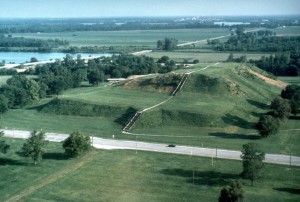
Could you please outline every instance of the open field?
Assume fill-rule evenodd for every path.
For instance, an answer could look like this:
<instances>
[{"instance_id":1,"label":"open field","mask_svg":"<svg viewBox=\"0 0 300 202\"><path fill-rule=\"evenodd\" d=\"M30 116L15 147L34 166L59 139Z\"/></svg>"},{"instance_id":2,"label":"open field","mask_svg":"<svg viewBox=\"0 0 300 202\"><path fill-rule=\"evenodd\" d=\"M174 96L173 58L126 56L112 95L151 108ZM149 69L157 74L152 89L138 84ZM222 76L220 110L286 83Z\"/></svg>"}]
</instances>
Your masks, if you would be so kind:
<instances>
[{"instance_id":1,"label":"open field","mask_svg":"<svg viewBox=\"0 0 300 202\"><path fill-rule=\"evenodd\" d=\"M188 62L192 62L197 59L202 63L217 62L222 61L226 61L230 54L231 53L219 53L221 52L215 53L217 52L211 53L204 53L184 52L178 52L180 51L173 52L169 52L161 51L159 52L151 52L143 54L144 55L158 59L162 57L163 56L167 56L171 59L177 62L183 62L184 60L188 60ZM249 53L233 53L235 58L238 58L242 56L242 55L246 55L248 60L253 59L259 59L263 56L268 56L271 54Z\"/></svg>"},{"instance_id":2,"label":"open field","mask_svg":"<svg viewBox=\"0 0 300 202\"><path fill-rule=\"evenodd\" d=\"M12 77L10 76L0 76L0 86L7 83L5 82L10 78Z\"/></svg>"},{"instance_id":3,"label":"open field","mask_svg":"<svg viewBox=\"0 0 300 202\"><path fill-rule=\"evenodd\" d=\"M280 36L299 36L300 34L300 26L291 26L287 27L274 29L271 29L271 31L276 32L277 35Z\"/></svg>"},{"instance_id":4,"label":"open field","mask_svg":"<svg viewBox=\"0 0 300 202\"><path fill-rule=\"evenodd\" d=\"M24 33L14 34L14 36L33 38L42 39L53 39L55 38L69 41L71 46L145 46L156 47L157 40L163 39L167 37L175 38L181 43L192 41L202 40L219 36L228 35L229 33L228 29L220 28L212 28L208 29L185 29L163 30L141 30L119 31L108 31L76 32L47 33L42 33L38 34L34 33Z\"/></svg>"},{"instance_id":5,"label":"open field","mask_svg":"<svg viewBox=\"0 0 300 202\"><path fill-rule=\"evenodd\" d=\"M120 106L134 107L138 109L142 109L155 104L167 98L169 94L165 93L154 92L132 89L128 89L111 86L107 85L102 87L90 87L74 89L71 89L63 93L59 98L75 100L79 100L85 102L95 104L111 105Z\"/></svg>"},{"instance_id":6,"label":"open field","mask_svg":"<svg viewBox=\"0 0 300 202\"><path fill-rule=\"evenodd\" d=\"M278 77L278 79L290 84L295 84L300 85L300 77L299 76L297 77Z\"/></svg>"},{"instance_id":7,"label":"open field","mask_svg":"<svg viewBox=\"0 0 300 202\"><path fill-rule=\"evenodd\" d=\"M42 129L48 132L52 132L71 133L78 130L88 134L93 135L104 137L110 137L114 134L121 133L122 128L119 124L115 123L113 118L97 117L89 117L58 115L43 113L41 113L34 109L13 109L2 115L0 122L1 128L16 129L20 129L27 130L31 131L35 129Z\"/></svg>"},{"instance_id":8,"label":"open field","mask_svg":"<svg viewBox=\"0 0 300 202\"><path fill-rule=\"evenodd\" d=\"M32 159L20 157L17 153L25 142L24 140L5 138L7 144L9 144L11 148L7 154L0 154L0 201L4 201L11 197L16 195L25 189L32 185L38 184L50 175L58 171L62 170L71 165L80 160L78 159L71 159L67 161L64 160L63 150L60 144L54 143L49 143L46 147L46 153L44 156L45 159L34 166Z\"/></svg>"},{"instance_id":9,"label":"open field","mask_svg":"<svg viewBox=\"0 0 300 202\"><path fill-rule=\"evenodd\" d=\"M285 166L266 164L261 178L254 182L254 186L250 187L250 181L241 179L238 175L241 171L241 161L214 159L213 166L210 158L202 158L191 156L174 155L148 152L120 151L93 151L80 158L66 160L60 143L49 143L43 160L35 167L30 159L19 157L16 153L25 141L5 138L12 148L5 156L0 158L2 163L0 167L1 174L0 187L0 200L6 200L19 194L24 196L23 201L43 201L47 200L56 201L196 201L200 198L204 201L217 201L220 189L234 180L241 180L247 201L299 201L299 183L300 169L296 167L289 168ZM4 183L8 181L12 183Z\"/></svg>"}]
</instances>

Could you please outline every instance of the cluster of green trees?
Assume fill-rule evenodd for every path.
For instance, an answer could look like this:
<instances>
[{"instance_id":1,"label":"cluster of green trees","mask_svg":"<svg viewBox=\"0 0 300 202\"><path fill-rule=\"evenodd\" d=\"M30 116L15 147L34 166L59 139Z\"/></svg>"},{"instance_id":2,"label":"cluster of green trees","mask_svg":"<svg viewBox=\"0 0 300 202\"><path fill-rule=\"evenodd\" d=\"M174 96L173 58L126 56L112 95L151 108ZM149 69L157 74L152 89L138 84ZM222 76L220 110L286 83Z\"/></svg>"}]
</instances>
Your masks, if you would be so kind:
<instances>
[{"instance_id":1,"label":"cluster of green trees","mask_svg":"<svg viewBox=\"0 0 300 202\"><path fill-rule=\"evenodd\" d=\"M52 48L56 48L60 46L64 46L69 45L69 44L70 43L65 40L53 39L43 40L39 39L35 39L20 37L13 37L10 35L6 36L4 35L0 35L0 47L5 49L1 49L1 50L6 51L13 50L10 48L19 47L34 48L38 48L40 52L52 51L51 50Z\"/></svg>"},{"instance_id":2,"label":"cluster of green trees","mask_svg":"<svg viewBox=\"0 0 300 202\"><path fill-rule=\"evenodd\" d=\"M225 61L230 62L234 62L243 63L247 62L247 56L245 55L243 55L238 58L234 58L233 52L232 54L231 52L227 60Z\"/></svg>"},{"instance_id":3,"label":"cluster of green trees","mask_svg":"<svg viewBox=\"0 0 300 202\"><path fill-rule=\"evenodd\" d=\"M300 86L296 85L288 85L281 93L281 98L275 98L271 103L270 107L271 111L261 117L256 125L256 127L259 133L262 137L266 137L270 135L276 134L278 132L281 122L283 122L287 119L289 118L291 112L295 115L297 114L300 106Z\"/></svg>"},{"instance_id":4,"label":"cluster of green trees","mask_svg":"<svg viewBox=\"0 0 300 202\"><path fill-rule=\"evenodd\" d=\"M11 78L7 80L6 84L1 86L0 89L0 113L4 113L5 112L10 108L19 108L39 100L41 92L44 89L41 89L39 83L32 79L28 79L26 76L22 75L16 75Z\"/></svg>"},{"instance_id":5,"label":"cluster of green trees","mask_svg":"<svg viewBox=\"0 0 300 202\"><path fill-rule=\"evenodd\" d=\"M283 52L276 54L275 55L275 56L271 55L268 57L264 56L259 60L250 60L251 63L253 63L260 68L277 76L299 76L300 74L300 52L296 51L291 51L293 52Z\"/></svg>"},{"instance_id":6,"label":"cluster of green trees","mask_svg":"<svg viewBox=\"0 0 300 202\"><path fill-rule=\"evenodd\" d=\"M226 43L215 43L214 49L220 51L253 51L258 52L256 51L263 52L277 52L292 51L299 50L300 46L300 37L296 36L297 37L283 37L273 36L277 34L267 30L265 31L260 30L256 32L245 32L245 29L242 27L238 27L235 32L235 34L228 39Z\"/></svg>"},{"instance_id":7,"label":"cluster of green trees","mask_svg":"<svg viewBox=\"0 0 300 202\"><path fill-rule=\"evenodd\" d=\"M34 103L40 99L44 98L48 95L57 95L66 89L79 87L83 81L89 81L90 84L95 85L110 77L117 78L125 78L131 75L137 75L155 73L166 73L172 71L176 66L174 61L167 59L164 64L156 63L153 58L144 56L122 55L115 55L111 57L104 58L106 57L90 60L86 63L79 55L75 61L70 55L66 55L63 61L57 61L39 66L34 69L29 70L28 74L34 74L38 77L34 79L29 79L24 75L15 75L11 78L7 80L6 84L0 87L0 112L3 113L10 108L18 108L23 107L28 104ZM15 74L17 72L7 72L7 70L2 74L11 73Z\"/></svg>"},{"instance_id":8,"label":"cluster of green trees","mask_svg":"<svg viewBox=\"0 0 300 202\"><path fill-rule=\"evenodd\" d=\"M25 157L31 157L35 165L37 162L41 160L44 153L45 153L45 149L44 148L48 143L45 132L41 130L40 131L34 130L31 134L29 138L27 140L22 146L20 154ZM91 141L89 136L85 136L85 135L77 131L70 134L70 136L63 141L62 145L65 151L65 155L70 158L78 156L91 149ZM6 144L5 140L2 140L1 138L4 134L2 130L0 133L0 151L2 153L6 153L10 149L10 145Z\"/></svg>"},{"instance_id":9,"label":"cluster of green trees","mask_svg":"<svg viewBox=\"0 0 300 202\"><path fill-rule=\"evenodd\" d=\"M166 73L171 71L175 69L175 62L167 60L165 65L163 65L155 62L153 58L145 56L121 55L115 55L110 58L97 59L93 60L89 60L87 68L87 75L88 79L91 84L95 85L99 82L103 81L106 78L125 78L132 75L140 75L154 73Z\"/></svg>"},{"instance_id":10,"label":"cluster of green trees","mask_svg":"<svg viewBox=\"0 0 300 202\"><path fill-rule=\"evenodd\" d=\"M166 38L163 40L158 40L157 43L157 49L162 50L167 50L165 51L173 50L177 48L178 40L174 38Z\"/></svg>"},{"instance_id":11,"label":"cluster of green trees","mask_svg":"<svg viewBox=\"0 0 300 202\"><path fill-rule=\"evenodd\" d=\"M1 68L0 71L0 75L16 75L17 73L16 69L10 68Z\"/></svg>"}]
</instances>

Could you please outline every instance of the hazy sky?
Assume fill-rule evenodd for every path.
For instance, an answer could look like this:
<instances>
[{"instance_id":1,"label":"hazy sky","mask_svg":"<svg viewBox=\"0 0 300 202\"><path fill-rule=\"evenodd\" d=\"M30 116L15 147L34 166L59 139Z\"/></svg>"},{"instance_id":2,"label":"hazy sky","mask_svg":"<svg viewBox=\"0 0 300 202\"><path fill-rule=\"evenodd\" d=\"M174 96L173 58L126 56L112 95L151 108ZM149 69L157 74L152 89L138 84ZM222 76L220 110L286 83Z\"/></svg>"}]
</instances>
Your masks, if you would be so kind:
<instances>
[{"instance_id":1,"label":"hazy sky","mask_svg":"<svg viewBox=\"0 0 300 202\"><path fill-rule=\"evenodd\" d=\"M57 17L100 17L123 16L196 16L219 15L275 15L300 14L300 0L0 0L0 8L1 6L0 18L14 18Z\"/></svg>"}]
</instances>

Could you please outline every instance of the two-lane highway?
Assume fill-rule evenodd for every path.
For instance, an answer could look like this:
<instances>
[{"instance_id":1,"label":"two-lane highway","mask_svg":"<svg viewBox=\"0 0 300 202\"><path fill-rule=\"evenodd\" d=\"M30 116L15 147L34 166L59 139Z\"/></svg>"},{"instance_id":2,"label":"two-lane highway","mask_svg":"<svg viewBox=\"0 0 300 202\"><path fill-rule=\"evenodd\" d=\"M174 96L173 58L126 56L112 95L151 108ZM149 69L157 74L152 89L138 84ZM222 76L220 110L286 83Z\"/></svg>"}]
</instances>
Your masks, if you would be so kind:
<instances>
[{"instance_id":1,"label":"two-lane highway","mask_svg":"<svg viewBox=\"0 0 300 202\"><path fill-rule=\"evenodd\" d=\"M184 146L169 147L165 144L151 143L137 141L133 141L110 139L106 139L95 137L91 137L92 141L92 145L96 148L101 149L122 149L137 150L156 152L168 153L186 155L209 157L226 159L241 160L241 152L239 151L228 150L196 147ZM265 162L268 163L280 164L287 165L300 166L300 157L294 156L285 155L277 154L266 154L265 158ZM25 139L29 137L30 133L29 131L11 130L4 130L4 137L17 138L21 138ZM64 140L68 137L68 134L46 133L46 139L50 141L56 142L60 142Z\"/></svg>"}]
</instances>

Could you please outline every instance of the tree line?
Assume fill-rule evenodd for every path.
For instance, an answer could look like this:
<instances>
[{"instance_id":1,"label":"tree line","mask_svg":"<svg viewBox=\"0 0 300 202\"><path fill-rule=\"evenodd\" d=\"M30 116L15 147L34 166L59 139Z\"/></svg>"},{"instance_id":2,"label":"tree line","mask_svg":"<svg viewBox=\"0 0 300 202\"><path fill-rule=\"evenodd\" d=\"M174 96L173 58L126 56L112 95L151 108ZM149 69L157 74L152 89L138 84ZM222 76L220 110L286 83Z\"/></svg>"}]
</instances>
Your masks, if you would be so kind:
<instances>
[{"instance_id":1,"label":"tree line","mask_svg":"<svg viewBox=\"0 0 300 202\"><path fill-rule=\"evenodd\" d=\"M188 18L182 19L182 17L171 17L153 18L147 17L149 18L108 18L78 19L80 18L72 19L58 19L54 20L44 19L28 19L6 20L0 22L0 33L23 33L52 32L62 32L85 31L105 31L128 30L143 30L174 29L182 29L205 28L236 27L237 25L230 26L225 24L215 24L215 20L207 18L200 18L196 19ZM231 17L224 17L222 20L230 22L250 22L242 26L247 27L257 27L276 28L280 26L294 26L300 24L297 22L300 18L293 16L270 17L266 22L265 18L249 16L245 17ZM118 24L115 22L120 22L123 24Z\"/></svg>"},{"instance_id":2,"label":"tree line","mask_svg":"<svg viewBox=\"0 0 300 202\"><path fill-rule=\"evenodd\" d=\"M19 47L32 48L39 48L38 50L42 52L49 51L51 51L52 48L57 48L60 46L64 46L69 45L69 42L65 41L67 40L51 39L45 40L39 39L35 39L20 37L12 37L12 35L5 36L6 35L0 35L0 50L5 51L13 50L11 48Z\"/></svg>"},{"instance_id":3,"label":"tree line","mask_svg":"<svg viewBox=\"0 0 300 202\"><path fill-rule=\"evenodd\" d=\"M281 93L281 97L278 97L274 98L270 105L270 107L271 111L270 111L266 114L260 117L260 118L257 124L256 123L256 128L261 136L263 137L267 137L269 136L277 133L281 124L285 122L289 117L291 113L295 115L299 114L300 102L300 87L299 85L291 84L293 85L289 85L284 89L283 89Z\"/></svg>"},{"instance_id":4,"label":"tree line","mask_svg":"<svg viewBox=\"0 0 300 202\"><path fill-rule=\"evenodd\" d=\"M300 74L300 52L296 51L291 51L293 52L284 52L278 53L274 55L270 55L269 57L263 56L261 59L257 60L251 60L248 62L250 62L254 64L258 67L277 76L299 76Z\"/></svg>"},{"instance_id":5,"label":"tree line","mask_svg":"<svg viewBox=\"0 0 300 202\"><path fill-rule=\"evenodd\" d=\"M277 52L292 51L299 50L300 46L300 36L293 36L289 37L285 36L276 36L276 33L272 32L268 30L262 30L255 32L245 32L244 27L237 27L235 34L232 31L232 35L226 42L222 43L218 40L208 41L208 44L214 45L214 49L218 51L230 51L265 52Z\"/></svg>"}]
</instances>

